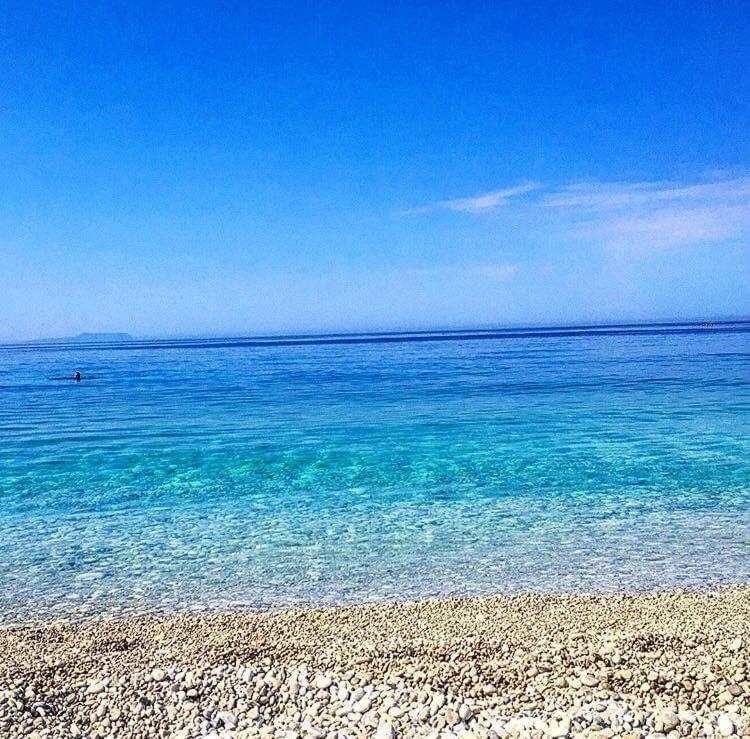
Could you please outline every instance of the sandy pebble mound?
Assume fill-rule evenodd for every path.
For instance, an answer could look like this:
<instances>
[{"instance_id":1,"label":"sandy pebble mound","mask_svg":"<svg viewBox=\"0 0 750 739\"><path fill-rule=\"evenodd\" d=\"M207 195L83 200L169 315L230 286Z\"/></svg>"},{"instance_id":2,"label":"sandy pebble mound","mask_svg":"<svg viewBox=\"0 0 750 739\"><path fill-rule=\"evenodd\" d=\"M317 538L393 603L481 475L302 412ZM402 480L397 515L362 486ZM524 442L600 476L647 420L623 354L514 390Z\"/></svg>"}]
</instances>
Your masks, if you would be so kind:
<instances>
[{"instance_id":1,"label":"sandy pebble mound","mask_svg":"<svg viewBox=\"0 0 750 739\"><path fill-rule=\"evenodd\" d=\"M0 736L75 737L379 737L617 737L750 736L750 587L738 587L707 593L673 592L627 596L520 595L258 614L134 619L0 629Z\"/></svg>"}]
</instances>

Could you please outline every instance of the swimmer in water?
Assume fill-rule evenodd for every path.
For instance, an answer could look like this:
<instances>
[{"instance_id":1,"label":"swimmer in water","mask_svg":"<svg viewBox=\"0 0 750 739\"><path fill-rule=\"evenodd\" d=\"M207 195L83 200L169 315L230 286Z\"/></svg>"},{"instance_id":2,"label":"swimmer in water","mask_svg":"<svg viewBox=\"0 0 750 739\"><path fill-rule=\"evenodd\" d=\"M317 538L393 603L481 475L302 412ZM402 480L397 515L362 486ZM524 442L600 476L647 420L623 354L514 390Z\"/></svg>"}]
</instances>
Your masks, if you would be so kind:
<instances>
[{"instance_id":1,"label":"swimmer in water","mask_svg":"<svg viewBox=\"0 0 750 739\"><path fill-rule=\"evenodd\" d=\"M48 379L55 381L68 381L72 380L76 382L80 382L84 379L88 380L92 379L96 379L94 375L89 375L83 376L80 371L76 370L72 375L68 375L55 377L51 377Z\"/></svg>"}]
</instances>

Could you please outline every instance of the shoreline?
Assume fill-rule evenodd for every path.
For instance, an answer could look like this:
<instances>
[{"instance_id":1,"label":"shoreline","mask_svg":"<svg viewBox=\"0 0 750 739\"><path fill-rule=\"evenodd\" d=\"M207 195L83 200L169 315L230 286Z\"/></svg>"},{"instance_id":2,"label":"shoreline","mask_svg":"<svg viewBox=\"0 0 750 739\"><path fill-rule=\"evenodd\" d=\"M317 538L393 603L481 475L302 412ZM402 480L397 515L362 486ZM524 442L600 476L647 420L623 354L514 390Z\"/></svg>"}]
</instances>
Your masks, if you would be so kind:
<instances>
[{"instance_id":1,"label":"shoreline","mask_svg":"<svg viewBox=\"0 0 750 739\"><path fill-rule=\"evenodd\" d=\"M193 605L124 607L116 608L105 606L96 614L90 606L77 612L73 609L58 615L44 615L16 620L0 619L0 631L44 628L49 627L72 627L98 623L119 623L133 621L167 621L175 619L200 619L265 616L277 616L281 614L299 614L356 609L411 606L457 602L523 598L580 599L644 599L674 594L702 596L716 596L728 591L750 589L750 582L728 580L700 585L676 585L627 589L511 590L492 593L431 595L416 598L364 600L360 602L290 602L272 606L240 604L216 607L202 603ZM30 608L25 604L22 609L27 612Z\"/></svg>"},{"instance_id":2,"label":"shoreline","mask_svg":"<svg viewBox=\"0 0 750 739\"><path fill-rule=\"evenodd\" d=\"M217 737L424 737L586 736L611 737L750 736L750 585L736 585L707 590L677 590L636 593L502 595L262 612L136 617L0 627L0 736L106 737L115 736Z\"/></svg>"}]
</instances>

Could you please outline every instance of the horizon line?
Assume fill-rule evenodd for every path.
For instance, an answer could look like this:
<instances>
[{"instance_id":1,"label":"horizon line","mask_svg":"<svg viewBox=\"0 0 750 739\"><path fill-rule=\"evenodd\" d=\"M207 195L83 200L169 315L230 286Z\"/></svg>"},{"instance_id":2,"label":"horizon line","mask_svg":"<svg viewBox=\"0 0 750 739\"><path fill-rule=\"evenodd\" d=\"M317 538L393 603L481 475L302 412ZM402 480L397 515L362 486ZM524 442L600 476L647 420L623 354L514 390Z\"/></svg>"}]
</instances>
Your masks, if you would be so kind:
<instances>
[{"instance_id":1,"label":"horizon line","mask_svg":"<svg viewBox=\"0 0 750 739\"><path fill-rule=\"evenodd\" d=\"M536 324L450 328L377 330L230 335L200 335L177 337L156 337L132 336L126 332L82 332L77 336L0 342L0 349L47 350L60 350L74 347L83 350L158 348L203 348L320 345L366 343L392 343L414 341L462 340L524 337L545 337L587 335L600 335L652 333L698 333L710 328L735 325L750 325L750 317L725 317L713 320L709 319L611 322L602 323L590 322L560 324ZM107 339L106 336L123 336L119 339ZM90 340L78 338L90 336Z\"/></svg>"}]
</instances>

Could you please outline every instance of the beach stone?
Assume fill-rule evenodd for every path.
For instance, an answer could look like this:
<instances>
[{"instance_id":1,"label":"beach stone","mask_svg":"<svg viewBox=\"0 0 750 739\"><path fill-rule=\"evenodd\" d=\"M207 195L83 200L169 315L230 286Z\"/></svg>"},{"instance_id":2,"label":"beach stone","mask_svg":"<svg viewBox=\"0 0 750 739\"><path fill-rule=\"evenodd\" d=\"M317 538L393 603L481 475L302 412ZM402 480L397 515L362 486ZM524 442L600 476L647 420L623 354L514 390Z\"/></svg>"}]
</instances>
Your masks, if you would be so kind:
<instances>
[{"instance_id":1,"label":"beach stone","mask_svg":"<svg viewBox=\"0 0 750 739\"><path fill-rule=\"evenodd\" d=\"M657 714L654 720L654 728L656 732L665 734L676 728L680 725L680 720L678 716L673 710L666 709Z\"/></svg>"},{"instance_id":2,"label":"beach stone","mask_svg":"<svg viewBox=\"0 0 750 739\"><path fill-rule=\"evenodd\" d=\"M396 739L397 734L393 727L390 723L386 722L381 722L377 727L373 736L376 739Z\"/></svg>"},{"instance_id":3,"label":"beach stone","mask_svg":"<svg viewBox=\"0 0 750 739\"><path fill-rule=\"evenodd\" d=\"M364 688L358 686L351 695L351 701L355 702L359 701L365 694Z\"/></svg>"},{"instance_id":4,"label":"beach stone","mask_svg":"<svg viewBox=\"0 0 750 739\"><path fill-rule=\"evenodd\" d=\"M362 698L352 705L354 711L361 714L367 713L370 709L372 702L370 698L364 695Z\"/></svg>"},{"instance_id":5,"label":"beach stone","mask_svg":"<svg viewBox=\"0 0 750 739\"><path fill-rule=\"evenodd\" d=\"M151 673L151 679L158 682L165 680L166 674L164 670L160 668L154 668Z\"/></svg>"},{"instance_id":6,"label":"beach stone","mask_svg":"<svg viewBox=\"0 0 750 739\"><path fill-rule=\"evenodd\" d=\"M227 729L232 730L236 728L238 724L238 718L234 714L229 711L219 711L216 715L217 722L222 726Z\"/></svg>"},{"instance_id":7,"label":"beach stone","mask_svg":"<svg viewBox=\"0 0 750 739\"><path fill-rule=\"evenodd\" d=\"M320 674L316 676L314 681L314 685L317 689L324 690L328 688L332 685L333 681L329 675L325 674Z\"/></svg>"},{"instance_id":8,"label":"beach stone","mask_svg":"<svg viewBox=\"0 0 750 739\"><path fill-rule=\"evenodd\" d=\"M445 713L445 720L448 726L454 726L460 722L460 717L457 711L451 709L447 709Z\"/></svg>"},{"instance_id":9,"label":"beach stone","mask_svg":"<svg viewBox=\"0 0 750 739\"><path fill-rule=\"evenodd\" d=\"M86 692L89 694L94 695L98 694L106 690L110 682L110 678L102 678L104 679L97 680L91 683L88 687Z\"/></svg>"},{"instance_id":10,"label":"beach stone","mask_svg":"<svg viewBox=\"0 0 750 739\"><path fill-rule=\"evenodd\" d=\"M471 708L465 704L461 704L458 710L458 714L460 719L465 722L471 718L473 714Z\"/></svg>"},{"instance_id":11,"label":"beach stone","mask_svg":"<svg viewBox=\"0 0 750 739\"><path fill-rule=\"evenodd\" d=\"M551 737L559 739L564 737L568 737L570 733L570 721L567 719L561 719L559 720L553 720L549 722L546 733Z\"/></svg>"},{"instance_id":12,"label":"beach stone","mask_svg":"<svg viewBox=\"0 0 750 739\"><path fill-rule=\"evenodd\" d=\"M720 714L717 721L717 727L720 735L724 737L732 736L735 732L736 728L734 723L730 717L726 714Z\"/></svg>"}]
</instances>

